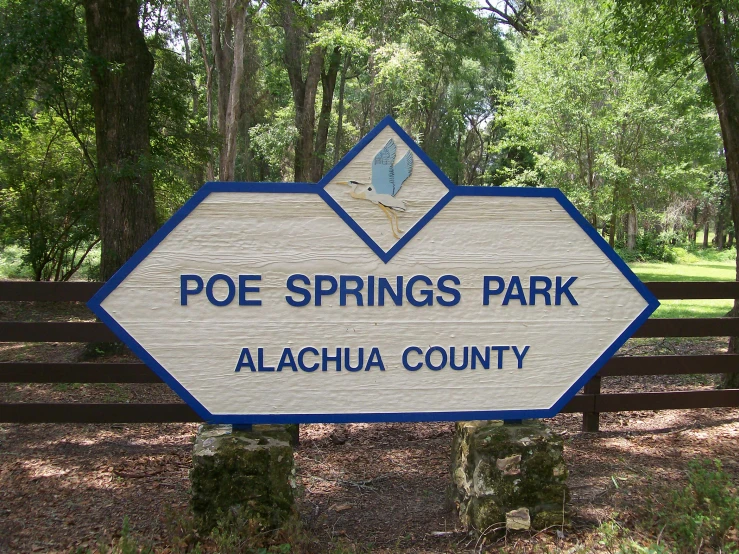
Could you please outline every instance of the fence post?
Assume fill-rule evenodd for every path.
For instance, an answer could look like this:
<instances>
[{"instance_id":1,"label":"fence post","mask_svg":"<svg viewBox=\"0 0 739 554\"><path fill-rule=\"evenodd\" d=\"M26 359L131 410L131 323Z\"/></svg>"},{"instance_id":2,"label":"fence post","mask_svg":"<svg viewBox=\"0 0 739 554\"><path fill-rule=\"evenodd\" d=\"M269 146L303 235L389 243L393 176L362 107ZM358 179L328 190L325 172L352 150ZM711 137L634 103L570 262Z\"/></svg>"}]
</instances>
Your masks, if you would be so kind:
<instances>
[{"instance_id":1,"label":"fence post","mask_svg":"<svg viewBox=\"0 0 739 554\"><path fill-rule=\"evenodd\" d=\"M599 412L583 412L583 432L599 432ZM584 386L584 393L587 394L599 395L601 391L601 377L597 374Z\"/></svg>"}]
</instances>

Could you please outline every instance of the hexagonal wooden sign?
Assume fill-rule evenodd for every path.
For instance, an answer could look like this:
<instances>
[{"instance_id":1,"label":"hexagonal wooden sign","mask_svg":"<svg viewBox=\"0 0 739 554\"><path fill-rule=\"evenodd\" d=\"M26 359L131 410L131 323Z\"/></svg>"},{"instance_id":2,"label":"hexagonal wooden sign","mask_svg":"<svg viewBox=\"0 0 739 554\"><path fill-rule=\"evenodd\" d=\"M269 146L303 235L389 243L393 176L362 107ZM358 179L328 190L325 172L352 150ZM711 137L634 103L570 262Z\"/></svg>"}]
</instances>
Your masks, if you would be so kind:
<instances>
[{"instance_id":1,"label":"hexagonal wooden sign","mask_svg":"<svg viewBox=\"0 0 739 554\"><path fill-rule=\"evenodd\" d=\"M549 417L561 409L657 307L659 303L558 189L538 188L466 187L454 185L389 116L358 144L320 183L209 183L202 187L90 301L90 308L205 420L224 423L409 421Z\"/></svg>"}]
</instances>

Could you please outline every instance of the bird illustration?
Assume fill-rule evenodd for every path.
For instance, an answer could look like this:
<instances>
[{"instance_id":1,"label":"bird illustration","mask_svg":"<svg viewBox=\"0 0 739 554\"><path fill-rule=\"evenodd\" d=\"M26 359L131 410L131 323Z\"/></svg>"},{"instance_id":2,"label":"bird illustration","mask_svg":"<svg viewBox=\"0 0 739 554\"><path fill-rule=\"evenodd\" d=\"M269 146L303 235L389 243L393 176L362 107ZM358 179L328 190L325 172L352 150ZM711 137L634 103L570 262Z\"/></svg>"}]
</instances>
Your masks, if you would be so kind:
<instances>
[{"instance_id":1,"label":"bird illustration","mask_svg":"<svg viewBox=\"0 0 739 554\"><path fill-rule=\"evenodd\" d=\"M352 187L349 193L353 198L368 200L382 209L390 222L393 235L397 240L404 231L400 230L398 223L398 213L406 210L405 201L395 198L405 182L411 174L413 167L413 156L410 149L396 165L396 145L392 137L375 156L372 165L371 185L353 180L336 183Z\"/></svg>"}]
</instances>

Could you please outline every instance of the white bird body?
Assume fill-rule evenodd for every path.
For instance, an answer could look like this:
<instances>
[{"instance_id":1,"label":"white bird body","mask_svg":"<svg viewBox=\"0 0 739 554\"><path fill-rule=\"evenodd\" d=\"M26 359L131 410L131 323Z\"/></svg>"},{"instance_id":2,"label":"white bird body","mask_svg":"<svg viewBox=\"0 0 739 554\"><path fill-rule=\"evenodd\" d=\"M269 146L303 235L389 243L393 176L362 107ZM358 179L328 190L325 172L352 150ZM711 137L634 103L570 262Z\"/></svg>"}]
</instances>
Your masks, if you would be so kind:
<instances>
[{"instance_id":1,"label":"white bird body","mask_svg":"<svg viewBox=\"0 0 739 554\"><path fill-rule=\"evenodd\" d=\"M381 194L376 192L371 185L369 185L355 181L348 181L347 183L351 188L350 194L353 198L369 200L371 202L376 205L380 204L388 208L401 211L405 211L405 201L396 198L389 194Z\"/></svg>"}]
</instances>

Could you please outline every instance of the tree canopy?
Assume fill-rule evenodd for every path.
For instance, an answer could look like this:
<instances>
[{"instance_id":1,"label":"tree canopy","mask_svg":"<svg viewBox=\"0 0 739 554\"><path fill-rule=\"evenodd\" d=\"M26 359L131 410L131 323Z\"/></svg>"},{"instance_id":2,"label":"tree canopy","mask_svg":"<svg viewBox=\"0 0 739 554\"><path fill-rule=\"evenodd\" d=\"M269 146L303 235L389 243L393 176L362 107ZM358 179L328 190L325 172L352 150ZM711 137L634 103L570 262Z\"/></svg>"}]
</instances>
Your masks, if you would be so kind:
<instances>
[{"instance_id":1,"label":"tree canopy","mask_svg":"<svg viewBox=\"0 0 739 554\"><path fill-rule=\"evenodd\" d=\"M503 2L379 0L255 0L39 1L0 0L0 199L3 244L21 246L36 279L69 279L89 255L96 266L102 244L102 271L89 275L107 277L206 180L277 181L317 181L385 115L392 115L456 184L482 186L551 186L561 188L611 244L637 257L644 242L694 244L701 229L707 246L710 227L716 248L733 246L737 197L732 158L732 124L738 117L730 70L726 84L708 71L718 36L736 77L738 8L730 3L587 0ZM717 105L717 93L729 99Z\"/></svg>"}]
</instances>

